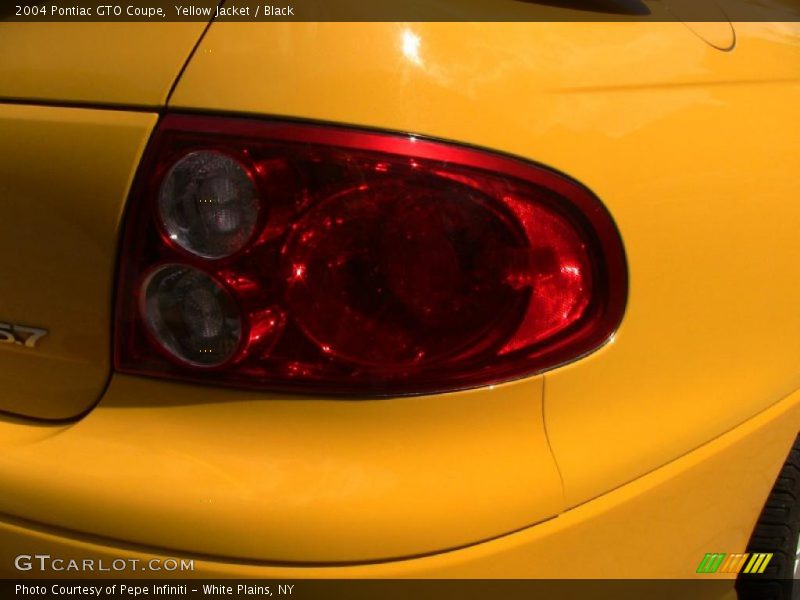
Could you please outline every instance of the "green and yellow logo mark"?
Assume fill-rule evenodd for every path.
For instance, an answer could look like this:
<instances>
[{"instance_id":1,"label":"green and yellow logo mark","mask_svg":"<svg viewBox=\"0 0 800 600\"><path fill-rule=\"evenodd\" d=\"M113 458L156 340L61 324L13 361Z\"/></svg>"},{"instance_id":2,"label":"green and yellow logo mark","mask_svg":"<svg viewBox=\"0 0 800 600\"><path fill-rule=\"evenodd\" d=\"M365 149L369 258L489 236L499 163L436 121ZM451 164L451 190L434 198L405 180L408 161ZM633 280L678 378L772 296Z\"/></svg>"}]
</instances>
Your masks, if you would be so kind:
<instances>
[{"instance_id":1,"label":"green and yellow logo mark","mask_svg":"<svg viewBox=\"0 0 800 600\"><path fill-rule=\"evenodd\" d=\"M701 561L695 573L703 574L728 573L738 574L740 573L753 574L762 574L773 557L773 553L747 553L735 554L715 553L707 553Z\"/></svg>"}]
</instances>

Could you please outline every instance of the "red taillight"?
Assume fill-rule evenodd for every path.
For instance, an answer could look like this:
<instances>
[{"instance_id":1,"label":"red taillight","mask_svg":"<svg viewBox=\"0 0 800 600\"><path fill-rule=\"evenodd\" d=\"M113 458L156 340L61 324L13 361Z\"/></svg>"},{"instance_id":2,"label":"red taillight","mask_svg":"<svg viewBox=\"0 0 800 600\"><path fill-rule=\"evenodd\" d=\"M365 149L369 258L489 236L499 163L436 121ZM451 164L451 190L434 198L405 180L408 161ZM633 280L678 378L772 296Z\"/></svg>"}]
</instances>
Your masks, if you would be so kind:
<instances>
[{"instance_id":1,"label":"red taillight","mask_svg":"<svg viewBox=\"0 0 800 600\"><path fill-rule=\"evenodd\" d=\"M372 133L340 128L248 120L171 115L162 120L144 159L130 202L122 246L117 309L115 358L118 371L240 386L308 392L378 394L436 392L479 386L529 375L585 355L604 343L621 321L626 295L626 269L621 242L607 210L586 189L555 172L514 159L406 135Z\"/></svg>"}]
</instances>

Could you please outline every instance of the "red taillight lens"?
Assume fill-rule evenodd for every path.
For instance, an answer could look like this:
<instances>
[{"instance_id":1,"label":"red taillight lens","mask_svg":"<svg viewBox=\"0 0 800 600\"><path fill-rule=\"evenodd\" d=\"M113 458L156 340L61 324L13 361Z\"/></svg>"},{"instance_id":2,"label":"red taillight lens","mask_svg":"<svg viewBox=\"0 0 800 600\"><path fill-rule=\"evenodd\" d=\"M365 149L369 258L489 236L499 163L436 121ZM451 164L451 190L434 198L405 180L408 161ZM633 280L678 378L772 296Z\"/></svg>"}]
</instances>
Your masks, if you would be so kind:
<instances>
[{"instance_id":1,"label":"red taillight lens","mask_svg":"<svg viewBox=\"0 0 800 600\"><path fill-rule=\"evenodd\" d=\"M607 210L585 188L554 172L515 159L405 135L371 133L340 128L234 119L171 115L162 120L144 159L130 202L123 239L116 321L116 368L124 372L260 388L325 393L422 393L473 387L529 375L580 357L604 344L621 321L626 295L626 269L621 242Z\"/></svg>"}]
</instances>

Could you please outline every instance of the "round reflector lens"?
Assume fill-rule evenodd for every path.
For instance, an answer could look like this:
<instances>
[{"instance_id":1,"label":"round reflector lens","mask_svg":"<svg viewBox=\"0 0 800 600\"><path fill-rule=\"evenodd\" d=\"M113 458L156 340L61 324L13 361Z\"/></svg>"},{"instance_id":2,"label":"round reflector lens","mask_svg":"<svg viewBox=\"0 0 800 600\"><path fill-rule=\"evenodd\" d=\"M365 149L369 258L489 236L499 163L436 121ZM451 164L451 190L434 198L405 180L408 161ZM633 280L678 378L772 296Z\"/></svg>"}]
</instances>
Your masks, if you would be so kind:
<instances>
[{"instance_id":1,"label":"round reflector lens","mask_svg":"<svg viewBox=\"0 0 800 600\"><path fill-rule=\"evenodd\" d=\"M241 319L236 303L221 285L202 271L184 265L167 265L159 268L146 278L142 291L142 311L144 320L151 333L168 353L182 362L193 365L210 367L224 364L232 358L238 349L242 335Z\"/></svg>"},{"instance_id":2,"label":"round reflector lens","mask_svg":"<svg viewBox=\"0 0 800 600\"><path fill-rule=\"evenodd\" d=\"M287 260L288 302L293 319L316 344L338 359L381 370L406 366L424 366L455 354L474 353L491 345L504 335L527 296L508 285L504 276L505 262L525 249L522 236L493 205L490 198L455 182L441 181L434 187L424 179L406 179L356 187L319 203L296 224L281 255Z\"/></svg>"},{"instance_id":3,"label":"round reflector lens","mask_svg":"<svg viewBox=\"0 0 800 600\"><path fill-rule=\"evenodd\" d=\"M232 255L242 249L252 236L257 224L259 204L254 184L244 166L228 155L213 151L197 151L186 155L173 165L164 180L159 193L159 212L162 224L170 240L185 250L204 258L217 259Z\"/></svg>"}]
</instances>

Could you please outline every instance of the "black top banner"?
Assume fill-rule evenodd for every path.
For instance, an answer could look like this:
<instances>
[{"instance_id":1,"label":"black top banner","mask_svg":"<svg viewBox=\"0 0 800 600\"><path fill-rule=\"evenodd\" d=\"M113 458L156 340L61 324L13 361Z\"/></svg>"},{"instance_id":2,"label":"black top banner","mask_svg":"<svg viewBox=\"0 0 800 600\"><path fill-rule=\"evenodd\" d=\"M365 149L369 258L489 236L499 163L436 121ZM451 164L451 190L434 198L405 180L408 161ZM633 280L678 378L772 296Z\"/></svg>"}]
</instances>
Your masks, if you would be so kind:
<instances>
[{"instance_id":1,"label":"black top banner","mask_svg":"<svg viewBox=\"0 0 800 600\"><path fill-rule=\"evenodd\" d=\"M485 22L683 21L688 22L763 21L800 22L800 0L293 0L270 3L259 0L157 0L114 3L107 0L51 0L47 1L5 0L0 7L0 22L146 22L193 21L206 22L212 20L246 22Z\"/></svg>"}]
</instances>

